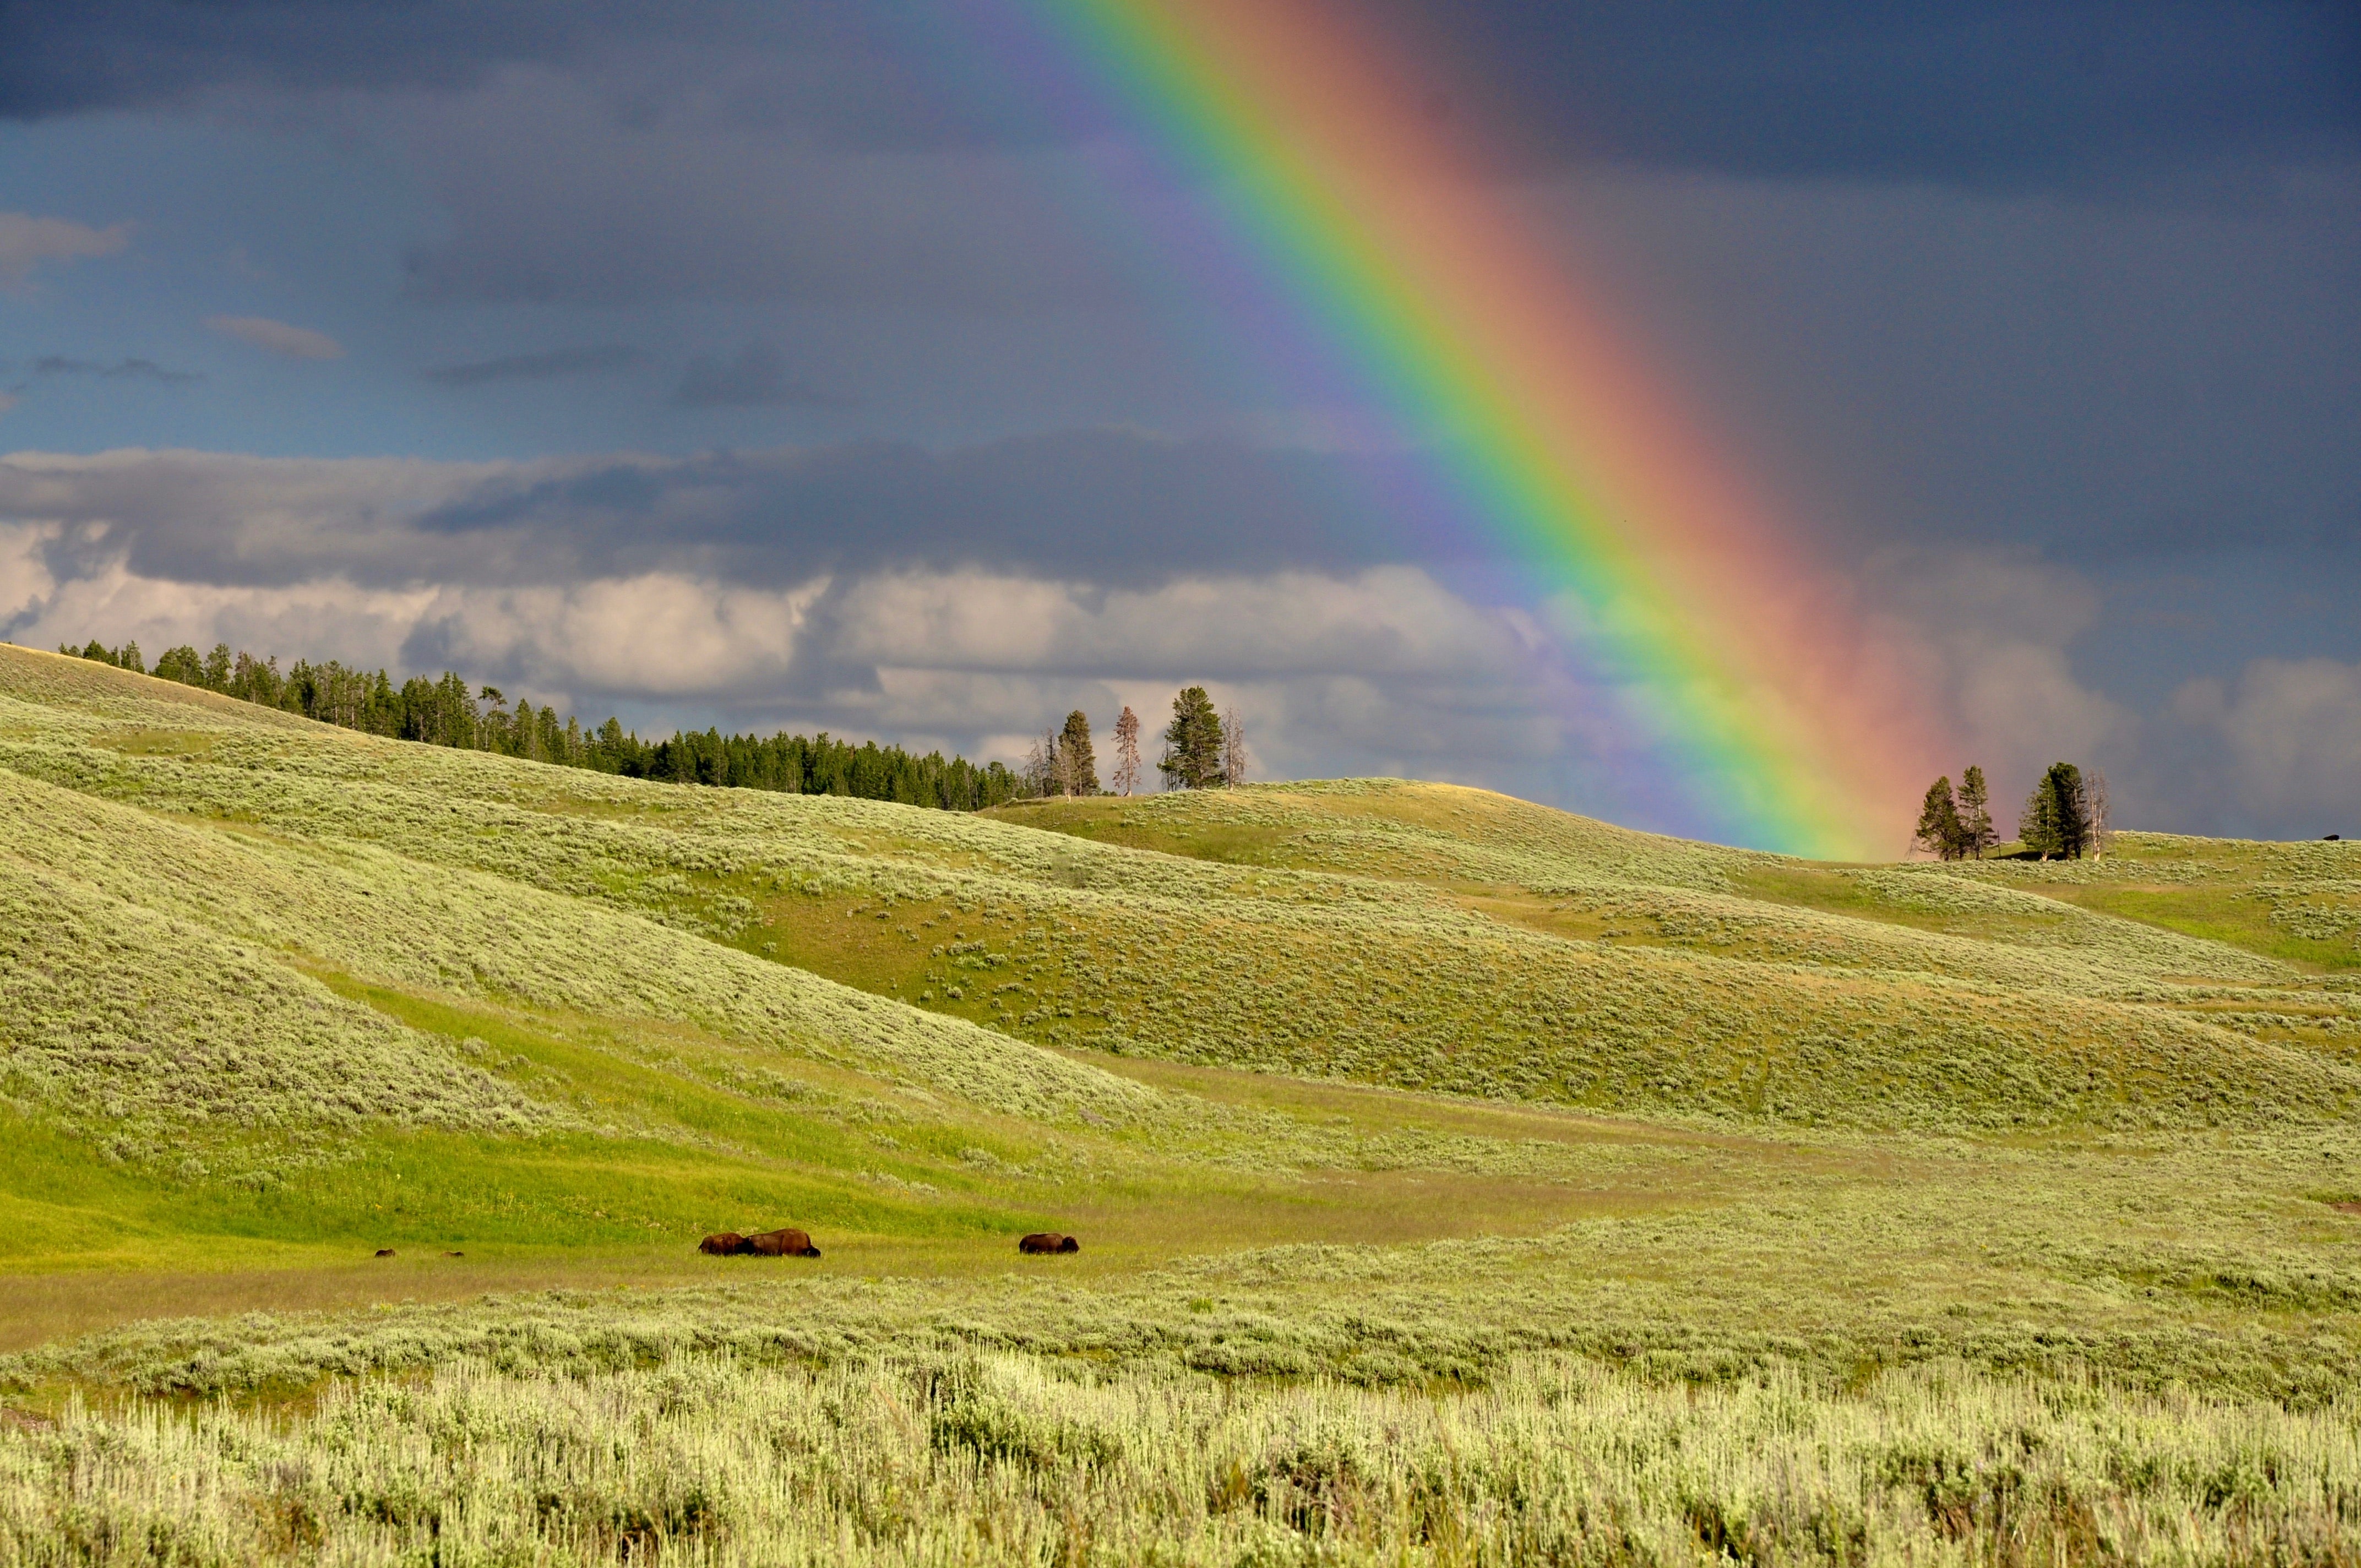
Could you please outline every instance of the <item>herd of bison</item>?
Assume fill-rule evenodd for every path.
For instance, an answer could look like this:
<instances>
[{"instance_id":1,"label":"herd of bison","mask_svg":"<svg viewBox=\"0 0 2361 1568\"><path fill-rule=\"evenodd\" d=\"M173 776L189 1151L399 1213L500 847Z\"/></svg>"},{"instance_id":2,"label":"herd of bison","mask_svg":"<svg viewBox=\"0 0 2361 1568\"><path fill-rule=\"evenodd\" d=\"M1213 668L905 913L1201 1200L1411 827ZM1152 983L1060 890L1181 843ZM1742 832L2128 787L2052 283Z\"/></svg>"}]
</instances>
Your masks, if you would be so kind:
<instances>
[{"instance_id":1,"label":"herd of bison","mask_svg":"<svg viewBox=\"0 0 2361 1568\"><path fill-rule=\"evenodd\" d=\"M795 1228L783 1228L750 1235L729 1232L706 1235L698 1245L699 1252L706 1255L818 1257L822 1255L806 1231ZM1058 1233L1036 1233L1021 1237L1016 1249L1022 1254L1071 1254L1081 1250L1076 1237ZM380 1248L374 1255L380 1259L396 1255L395 1248ZM444 1255L456 1257L464 1254L451 1251Z\"/></svg>"},{"instance_id":2,"label":"herd of bison","mask_svg":"<svg viewBox=\"0 0 2361 1568\"><path fill-rule=\"evenodd\" d=\"M816 1257L822 1255L805 1230L785 1228L749 1235L724 1232L704 1237L697 1249L706 1255ZM1079 1242L1073 1236L1056 1233L1034 1233L1020 1238L1016 1249L1023 1254L1079 1253Z\"/></svg>"}]
</instances>

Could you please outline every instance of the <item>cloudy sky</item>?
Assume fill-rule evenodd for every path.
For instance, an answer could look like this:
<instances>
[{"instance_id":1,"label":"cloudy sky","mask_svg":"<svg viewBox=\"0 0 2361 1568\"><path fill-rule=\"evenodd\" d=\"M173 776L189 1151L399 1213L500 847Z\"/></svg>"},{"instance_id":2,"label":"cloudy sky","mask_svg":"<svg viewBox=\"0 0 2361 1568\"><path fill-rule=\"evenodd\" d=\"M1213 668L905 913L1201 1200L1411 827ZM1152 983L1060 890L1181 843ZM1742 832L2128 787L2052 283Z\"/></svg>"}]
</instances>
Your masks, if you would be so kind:
<instances>
[{"instance_id":1,"label":"cloudy sky","mask_svg":"<svg viewBox=\"0 0 2361 1568\"><path fill-rule=\"evenodd\" d=\"M1389 773L1474 782L1652 827L1692 827L1678 806L1618 783L1616 734L1510 570L1387 506L1406 455L1330 389L1290 382L1119 192L1126 126L1042 104L1008 56L1018 0L686 0L659 7L586 0L107 0L0 4L0 639L233 645L469 676L637 726L814 727L1009 758L1065 709L1157 711L1189 679L1241 712L1266 776ZM1928 722L2013 801L2053 756L2103 765L2128 825L2288 836L2361 832L2361 21L2335 4L1535 5L1510 0L1332 0L1433 73L1422 110L1479 128L1490 196L1532 225L1677 389L1712 445L1784 501L1795 544L1874 611L1922 687Z\"/></svg>"}]
</instances>

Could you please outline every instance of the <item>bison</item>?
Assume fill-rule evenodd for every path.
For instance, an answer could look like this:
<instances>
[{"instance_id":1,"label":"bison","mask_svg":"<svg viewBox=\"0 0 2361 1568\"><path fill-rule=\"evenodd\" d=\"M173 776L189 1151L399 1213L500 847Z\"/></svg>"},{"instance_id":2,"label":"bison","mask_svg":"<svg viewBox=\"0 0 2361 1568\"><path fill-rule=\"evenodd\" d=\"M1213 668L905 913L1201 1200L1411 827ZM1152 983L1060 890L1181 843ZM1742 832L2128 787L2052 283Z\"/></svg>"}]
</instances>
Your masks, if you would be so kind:
<instances>
[{"instance_id":1,"label":"bison","mask_svg":"<svg viewBox=\"0 0 2361 1568\"><path fill-rule=\"evenodd\" d=\"M389 1247L378 1249L374 1255L380 1258L397 1256L396 1249Z\"/></svg>"},{"instance_id":2,"label":"bison","mask_svg":"<svg viewBox=\"0 0 2361 1568\"><path fill-rule=\"evenodd\" d=\"M800 1229L783 1228L746 1237L746 1250L760 1255L777 1256L818 1257L821 1255L807 1233Z\"/></svg>"},{"instance_id":3,"label":"bison","mask_svg":"<svg viewBox=\"0 0 2361 1568\"><path fill-rule=\"evenodd\" d=\"M716 1255L729 1255L752 1253L753 1247L747 1238L736 1233L721 1233L708 1235L700 1242L698 1250L703 1254Z\"/></svg>"},{"instance_id":4,"label":"bison","mask_svg":"<svg viewBox=\"0 0 2361 1568\"><path fill-rule=\"evenodd\" d=\"M1025 1236L1018 1242L1018 1251L1025 1254L1049 1254L1079 1253L1079 1241L1074 1236L1055 1233L1036 1233Z\"/></svg>"}]
</instances>

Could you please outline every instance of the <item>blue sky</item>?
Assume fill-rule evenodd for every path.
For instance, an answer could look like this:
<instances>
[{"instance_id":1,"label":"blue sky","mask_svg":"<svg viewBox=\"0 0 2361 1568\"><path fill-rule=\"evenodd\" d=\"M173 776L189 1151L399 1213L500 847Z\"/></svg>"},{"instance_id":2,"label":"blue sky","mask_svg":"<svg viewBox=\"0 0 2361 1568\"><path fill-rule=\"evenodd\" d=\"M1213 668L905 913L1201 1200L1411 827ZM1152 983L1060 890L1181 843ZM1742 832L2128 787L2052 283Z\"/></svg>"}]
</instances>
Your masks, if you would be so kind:
<instances>
[{"instance_id":1,"label":"blue sky","mask_svg":"<svg viewBox=\"0 0 2361 1568\"><path fill-rule=\"evenodd\" d=\"M441 668L634 722L811 726L1005 755L1069 707L1150 706L1198 678L1246 715L1270 773L1404 773L1482 783L1652 826L1686 826L1674 808L1620 785L1582 672L1550 652L1515 581L1387 507L1399 456L1323 389L1291 383L1115 198L1122 126L1048 118L974 38L1006 21L998 0L915 5L602 5L99 2L0 10L0 637L210 642ZM1853 580L1958 742L2007 781L2062 754L2106 766L2126 821L2195 831L2361 832L2361 25L2333 5L1548 7L1386 0L1356 9L1432 67L1433 102L1488 131L1495 185L1613 304L1728 451L1790 502L1807 548Z\"/></svg>"}]
</instances>

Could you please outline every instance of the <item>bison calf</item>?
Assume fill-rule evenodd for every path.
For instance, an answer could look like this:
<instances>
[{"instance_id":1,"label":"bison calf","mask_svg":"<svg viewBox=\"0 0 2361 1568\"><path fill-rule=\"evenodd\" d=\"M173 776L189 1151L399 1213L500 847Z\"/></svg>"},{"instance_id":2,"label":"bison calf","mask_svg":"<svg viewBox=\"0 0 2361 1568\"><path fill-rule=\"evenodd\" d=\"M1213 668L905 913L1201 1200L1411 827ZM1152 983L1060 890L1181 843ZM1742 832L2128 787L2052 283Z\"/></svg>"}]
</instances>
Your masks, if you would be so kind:
<instances>
[{"instance_id":1,"label":"bison calf","mask_svg":"<svg viewBox=\"0 0 2361 1568\"><path fill-rule=\"evenodd\" d=\"M1024 1236L1018 1243L1019 1253L1034 1254L1079 1253L1079 1241L1074 1236L1053 1233L1038 1233Z\"/></svg>"},{"instance_id":2,"label":"bison calf","mask_svg":"<svg viewBox=\"0 0 2361 1568\"><path fill-rule=\"evenodd\" d=\"M749 1251L760 1255L781 1256L817 1257L821 1255L807 1233L799 1229L783 1228L746 1237Z\"/></svg>"}]
</instances>

